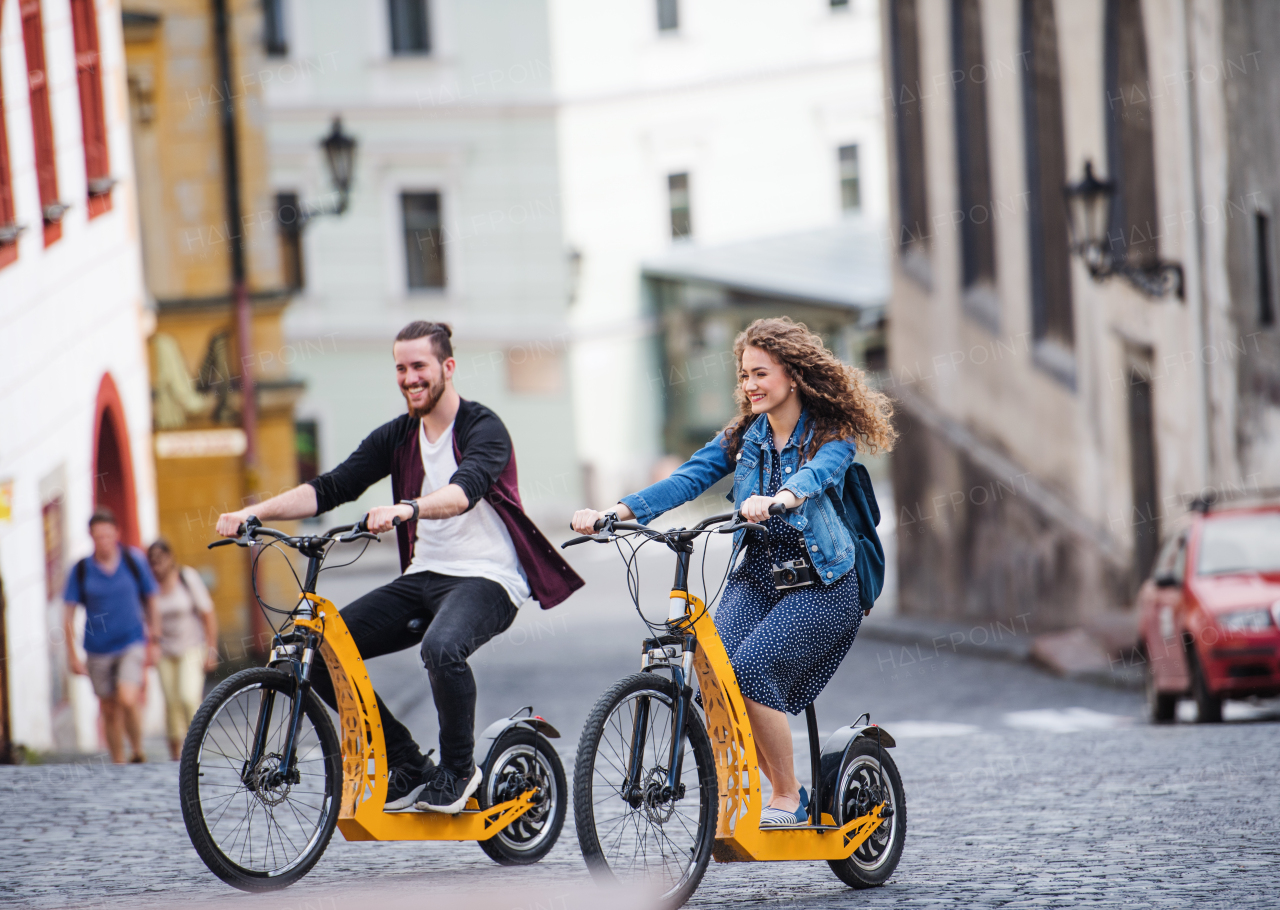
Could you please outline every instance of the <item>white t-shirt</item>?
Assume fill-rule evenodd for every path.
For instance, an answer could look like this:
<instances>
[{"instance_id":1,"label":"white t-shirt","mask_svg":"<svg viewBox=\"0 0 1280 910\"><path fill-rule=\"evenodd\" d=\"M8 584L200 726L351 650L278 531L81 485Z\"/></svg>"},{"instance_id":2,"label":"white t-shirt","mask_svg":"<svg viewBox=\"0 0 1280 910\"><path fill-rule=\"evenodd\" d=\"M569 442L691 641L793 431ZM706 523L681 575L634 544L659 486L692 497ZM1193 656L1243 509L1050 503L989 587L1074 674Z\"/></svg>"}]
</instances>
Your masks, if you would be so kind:
<instances>
[{"instance_id":1,"label":"white t-shirt","mask_svg":"<svg viewBox=\"0 0 1280 910\"><path fill-rule=\"evenodd\" d=\"M471 510L449 519L419 519L413 559L405 574L429 570L443 575L486 578L501 584L516 607L532 595L507 528L492 505L482 498ZM424 426L420 421L419 440L425 474L421 495L425 496L447 485L458 467L453 450L453 423L434 444L428 442Z\"/></svg>"}]
</instances>

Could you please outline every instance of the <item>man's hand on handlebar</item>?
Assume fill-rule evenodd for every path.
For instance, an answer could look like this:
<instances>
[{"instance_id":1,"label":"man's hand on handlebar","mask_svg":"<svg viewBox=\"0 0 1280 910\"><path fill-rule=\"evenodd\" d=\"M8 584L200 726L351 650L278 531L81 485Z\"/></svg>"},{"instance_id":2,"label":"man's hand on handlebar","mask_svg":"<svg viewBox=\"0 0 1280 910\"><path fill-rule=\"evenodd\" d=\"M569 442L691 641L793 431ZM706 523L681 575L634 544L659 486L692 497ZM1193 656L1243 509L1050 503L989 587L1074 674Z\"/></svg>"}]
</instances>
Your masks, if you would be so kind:
<instances>
[{"instance_id":1,"label":"man's hand on handlebar","mask_svg":"<svg viewBox=\"0 0 1280 910\"><path fill-rule=\"evenodd\" d=\"M762 496L752 496L746 499L739 510L743 520L762 524L768 520L770 507L778 504L789 510L795 508L803 501L789 490L784 490L774 497Z\"/></svg>"},{"instance_id":2,"label":"man's hand on handlebar","mask_svg":"<svg viewBox=\"0 0 1280 910\"><path fill-rule=\"evenodd\" d=\"M591 535L597 533L595 525L608 513L591 509L583 509L574 513L571 522L571 526L578 534ZM625 505L618 503L614 509L609 510L617 515L620 520L631 520L635 517L633 512Z\"/></svg>"},{"instance_id":3,"label":"man's hand on handlebar","mask_svg":"<svg viewBox=\"0 0 1280 910\"><path fill-rule=\"evenodd\" d=\"M216 525L216 532L220 537L233 538L240 536L243 524L254 513L249 509L244 509L234 512L224 513L219 516Z\"/></svg>"},{"instance_id":4,"label":"man's hand on handlebar","mask_svg":"<svg viewBox=\"0 0 1280 910\"><path fill-rule=\"evenodd\" d=\"M409 521L413 515L413 509L410 505L398 504L391 506L378 506L370 509L367 518L367 526L369 531L375 534L380 534L392 530L394 526L393 521L398 517L402 523Z\"/></svg>"}]
</instances>

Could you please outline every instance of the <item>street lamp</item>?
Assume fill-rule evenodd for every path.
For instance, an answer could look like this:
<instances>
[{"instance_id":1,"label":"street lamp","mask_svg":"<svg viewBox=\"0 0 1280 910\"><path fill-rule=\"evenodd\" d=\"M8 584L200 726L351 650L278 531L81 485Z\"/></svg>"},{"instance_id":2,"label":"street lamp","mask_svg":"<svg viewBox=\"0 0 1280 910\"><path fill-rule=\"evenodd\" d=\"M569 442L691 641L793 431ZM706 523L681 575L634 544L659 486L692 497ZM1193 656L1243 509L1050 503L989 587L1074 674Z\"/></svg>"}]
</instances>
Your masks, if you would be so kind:
<instances>
[{"instance_id":1,"label":"street lamp","mask_svg":"<svg viewBox=\"0 0 1280 910\"><path fill-rule=\"evenodd\" d=\"M326 215L342 215L348 209L349 193L353 175L355 154L357 141L343 131L340 117L334 117L330 133L319 144L325 158L333 185L337 191L338 197L337 205L331 210L305 207L298 214L295 230L299 230L307 225L312 219Z\"/></svg>"},{"instance_id":2,"label":"street lamp","mask_svg":"<svg viewBox=\"0 0 1280 910\"><path fill-rule=\"evenodd\" d=\"M1116 187L1112 181L1101 180L1094 175L1091 161L1085 160L1083 179L1064 188L1072 252L1080 257L1094 280L1100 281L1115 275L1123 277L1141 292L1153 297L1164 297L1172 290L1180 299L1183 295L1183 271L1180 264L1161 260L1142 266L1130 265L1123 254L1116 256L1111 247L1108 229Z\"/></svg>"},{"instance_id":3,"label":"street lamp","mask_svg":"<svg viewBox=\"0 0 1280 910\"><path fill-rule=\"evenodd\" d=\"M320 144L325 154L332 180L339 194L339 202L335 214L345 213L348 203L348 196L352 178L356 144L356 140L343 132L340 118L335 116L330 134Z\"/></svg>"}]
</instances>

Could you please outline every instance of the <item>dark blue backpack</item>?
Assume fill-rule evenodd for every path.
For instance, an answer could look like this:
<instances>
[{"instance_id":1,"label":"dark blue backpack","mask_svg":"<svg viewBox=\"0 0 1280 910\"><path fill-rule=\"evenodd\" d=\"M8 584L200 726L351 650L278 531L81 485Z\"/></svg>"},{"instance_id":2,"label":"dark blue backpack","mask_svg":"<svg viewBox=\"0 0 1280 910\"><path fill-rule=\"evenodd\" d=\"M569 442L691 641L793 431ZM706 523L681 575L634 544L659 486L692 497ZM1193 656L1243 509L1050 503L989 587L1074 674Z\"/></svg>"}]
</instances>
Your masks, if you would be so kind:
<instances>
[{"instance_id":1,"label":"dark blue backpack","mask_svg":"<svg viewBox=\"0 0 1280 910\"><path fill-rule=\"evenodd\" d=\"M846 472L843 488L843 496L838 496L834 487L827 490L833 504L854 536L856 549L855 568L858 578L861 605L864 615L870 612L883 587L885 570L885 556L876 528L880 520L880 512L871 480L864 465L855 461Z\"/></svg>"}]
</instances>

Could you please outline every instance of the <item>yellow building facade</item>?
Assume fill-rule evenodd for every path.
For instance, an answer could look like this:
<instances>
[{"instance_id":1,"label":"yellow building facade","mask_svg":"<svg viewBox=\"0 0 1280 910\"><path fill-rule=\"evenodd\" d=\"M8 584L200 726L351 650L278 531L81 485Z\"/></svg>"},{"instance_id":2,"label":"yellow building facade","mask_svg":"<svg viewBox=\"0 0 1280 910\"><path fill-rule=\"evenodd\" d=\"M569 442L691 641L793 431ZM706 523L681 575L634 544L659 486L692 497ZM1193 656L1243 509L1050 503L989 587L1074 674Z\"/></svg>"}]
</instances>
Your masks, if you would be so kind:
<instances>
[{"instance_id":1,"label":"yellow building facade","mask_svg":"<svg viewBox=\"0 0 1280 910\"><path fill-rule=\"evenodd\" d=\"M249 551L233 548L208 549L217 515L297 484L294 405L303 385L289 377L280 317L291 296L283 275L275 199L269 186L258 75L268 67L261 43L261 4L256 0L164 0L125 0L124 29L146 283L156 311L150 350L160 532L169 540L180 563L195 567L209 585L216 605L224 655L234 659L263 648L265 627L249 586ZM286 607L296 600L297 587L282 556L267 552L258 566L260 593L269 604ZM239 244L249 302L250 344L243 349L238 333L233 258ZM249 463L243 415L242 370L253 376L256 405L256 461ZM235 157L241 223L230 223L228 161ZM234 111L234 156L228 154L225 105ZM226 46L225 78L219 46Z\"/></svg>"}]
</instances>

